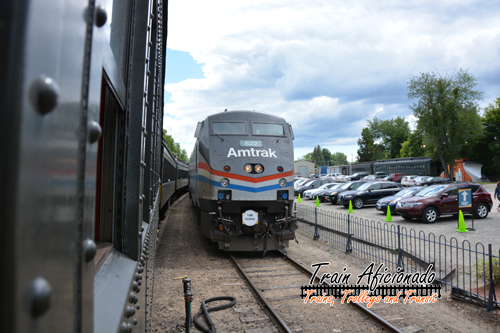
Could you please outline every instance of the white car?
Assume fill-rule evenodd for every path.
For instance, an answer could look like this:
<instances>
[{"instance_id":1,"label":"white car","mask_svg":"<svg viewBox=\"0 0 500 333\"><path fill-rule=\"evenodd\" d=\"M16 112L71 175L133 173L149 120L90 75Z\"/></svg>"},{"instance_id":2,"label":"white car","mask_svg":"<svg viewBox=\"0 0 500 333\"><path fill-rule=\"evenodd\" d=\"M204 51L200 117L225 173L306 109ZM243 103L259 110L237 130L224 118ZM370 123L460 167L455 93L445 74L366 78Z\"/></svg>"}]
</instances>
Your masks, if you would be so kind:
<instances>
[{"instance_id":1,"label":"white car","mask_svg":"<svg viewBox=\"0 0 500 333\"><path fill-rule=\"evenodd\" d=\"M318 188L307 190L303 192L303 198L306 199L315 199L318 194L325 191L325 190L330 188L335 185L338 185L335 183L328 183L323 185L322 185Z\"/></svg>"},{"instance_id":2,"label":"white car","mask_svg":"<svg viewBox=\"0 0 500 333\"><path fill-rule=\"evenodd\" d=\"M420 176L414 175L410 175L408 176L404 176L401 180L401 186L406 187L410 186L414 186L414 184L413 180Z\"/></svg>"}]
</instances>

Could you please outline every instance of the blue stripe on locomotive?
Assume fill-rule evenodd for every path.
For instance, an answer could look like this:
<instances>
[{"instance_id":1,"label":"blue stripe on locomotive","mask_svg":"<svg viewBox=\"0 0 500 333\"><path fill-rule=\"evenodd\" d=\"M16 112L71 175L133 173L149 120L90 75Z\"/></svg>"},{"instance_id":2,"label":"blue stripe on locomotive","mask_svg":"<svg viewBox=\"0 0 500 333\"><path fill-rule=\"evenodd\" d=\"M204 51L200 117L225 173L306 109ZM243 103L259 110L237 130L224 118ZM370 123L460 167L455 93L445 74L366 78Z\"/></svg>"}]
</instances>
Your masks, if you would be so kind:
<instances>
[{"instance_id":1,"label":"blue stripe on locomotive","mask_svg":"<svg viewBox=\"0 0 500 333\"><path fill-rule=\"evenodd\" d=\"M258 188L249 187L240 185L230 184L226 187L223 187L218 181L214 181L204 176L198 175L197 180L200 182L206 183L212 186L227 189L231 189L238 190L255 193L266 192L264 191L275 190L286 189L291 186L292 183L290 182L284 187L282 187L278 184L271 185Z\"/></svg>"}]
</instances>

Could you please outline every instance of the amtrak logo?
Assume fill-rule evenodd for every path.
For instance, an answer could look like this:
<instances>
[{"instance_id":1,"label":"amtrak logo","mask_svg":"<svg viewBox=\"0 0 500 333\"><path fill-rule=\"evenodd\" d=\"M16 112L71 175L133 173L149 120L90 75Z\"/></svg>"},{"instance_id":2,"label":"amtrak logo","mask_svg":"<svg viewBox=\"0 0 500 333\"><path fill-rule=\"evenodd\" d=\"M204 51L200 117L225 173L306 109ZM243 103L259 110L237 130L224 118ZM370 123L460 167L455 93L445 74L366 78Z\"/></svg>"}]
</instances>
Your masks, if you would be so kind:
<instances>
[{"instance_id":1,"label":"amtrak logo","mask_svg":"<svg viewBox=\"0 0 500 333\"><path fill-rule=\"evenodd\" d=\"M256 149L252 148L248 149L242 149L235 151L235 149L234 148L230 148L227 156L228 158L232 156L237 157L270 157L277 158L276 153L276 151L273 151L269 148L268 150L262 149Z\"/></svg>"}]
</instances>

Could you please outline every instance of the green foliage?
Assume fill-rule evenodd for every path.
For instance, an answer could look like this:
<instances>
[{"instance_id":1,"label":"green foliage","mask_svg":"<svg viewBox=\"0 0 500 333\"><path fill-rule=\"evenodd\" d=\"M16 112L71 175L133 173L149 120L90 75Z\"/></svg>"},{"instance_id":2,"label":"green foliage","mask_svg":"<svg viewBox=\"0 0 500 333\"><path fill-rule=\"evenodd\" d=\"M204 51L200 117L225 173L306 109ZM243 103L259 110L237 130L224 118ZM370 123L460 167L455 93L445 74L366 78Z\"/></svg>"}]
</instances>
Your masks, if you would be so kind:
<instances>
[{"instance_id":1,"label":"green foliage","mask_svg":"<svg viewBox=\"0 0 500 333\"><path fill-rule=\"evenodd\" d=\"M411 132L410 129L409 124L404 118L398 117L387 120L381 120L375 117L371 120L368 120L368 129L373 137L374 140L381 140L381 145L384 147L387 158L396 158L400 157L401 144L408 140L408 138Z\"/></svg>"},{"instance_id":2,"label":"green foliage","mask_svg":"<svg viewBox=\"0 0 500 333\"><path fill-rule=\"evenodd\" d=\"M171 152L175 155L180 159L186 162L189 162L189 159L187 153L185 149L181 149L180 144L181 143L176 143L172 137L172 136L167 134L167 130L163 129L163 138Z\"/></svg>"},{"instance_id":3,"label":"green foliage","mask_svg":"<svg viewBox=\"0 0 500 333\"><path fill-rule=\"evenodd\" d=\"M408 83L408 98L412 101L409 106L417 120L417 129L423 134L423 142L426 146L428 152L432 153L434 157L438 157L441 161L447 177L449 177L447 163L452 169L455 160L458 156L460 151L469 145L473 145L482 134L482 124L480 120L478 102L482 97L483 93L473 89L477 84L477 79L464 70L460 70L448 76L443 77L433 73L423 73L419 76L412 77Z\"/></svg>"},{"instance_id":4,"label":"green foliage","mask_svg":"<svg viewBox=\"0 0 500 333\"><path fill-rule=\"evenodd\" d=\"M309 152L301 158L314 162L316 167L321 166L325 166L330 165L328 166L339 165L344 165L348 164L347 160L347 156L343 153L340 152L332 153L326 148L321 149L319 145L314 148L313 152Z\"/></svg>"},{"instance_id":5,"label":"green foliage","mask_svg":"<svg viewBox=\"0 0 500 333\"><path fill-rule=\"evenodd\" d=\"M358 144L360 148L357 150L358 158L358 162L372 161L385 158L384 148L383 146L375 143L375 138L373 134L369 128L363 128L360 139L358 139Z\"/></svg>"},{"instance_id":6,"label":"green foliage","mask_svg":"<svg viewBox=\"0 0 500 333\"><path fill-rule=\"evenodd\" d=\"M422 134L417 131L414 131L409 135L408 140L401 144L402 147L400 151L400 157L404 158L405 157L413 157L426 156L426 152L425 148L423 144L423 138Z\"/></svg>"},{"instance_id":7,"label":"green foliage","mask_svg":"<svg viewBox=\"0 0 500 333\"><path fill-rule=\"evenodd\" d=\"M321 148L319 145L313 149L312 155L312 159L315 164L316 167L323 166L325 166L325 159Z\"/></svg>"},{"instance_id":8,"label":"green foliage","mask_svg":"<svg viewBox=\"0 0 500 333\"><path fill-rule=\"evenodd\" d=\"M487 285L490 277L489 272L489 259L481 260L483 259L478 259L476 264L473 264L472 271L472 278L474 279L477 277L476 285L479 280L487 279L486 280ZM499 258L493 258L492 263L492 275L493 273L492 279L494 284L500 284L500 265Z\"/></svg>"},{"instance_id":9,"label":"green foliage","mask_svg":"<svg viewBox=\"0 0 500 333\"><path fill-rule=\"evenodd\" d=\"M484 127L484 136L483 141L488 144L489 152L491 159L490 167L493 172L500 173L500 97L498 97L494 103L489 104L489 106L485 108L484 116L482 120L482 123ZM489 162L486 159L485 162Z\"/></svg>"},{"instance_id":10,"label":"green foliage","mask_svg":"<svg viewBox=\"0 0 500 333\"><path fill-rule=\"evenodd\" d=\"M340 152L336 152L336 153L331 154L329 165L347 165L348 163L347 157L344 153Z\"/></svg>"}]
</instances>

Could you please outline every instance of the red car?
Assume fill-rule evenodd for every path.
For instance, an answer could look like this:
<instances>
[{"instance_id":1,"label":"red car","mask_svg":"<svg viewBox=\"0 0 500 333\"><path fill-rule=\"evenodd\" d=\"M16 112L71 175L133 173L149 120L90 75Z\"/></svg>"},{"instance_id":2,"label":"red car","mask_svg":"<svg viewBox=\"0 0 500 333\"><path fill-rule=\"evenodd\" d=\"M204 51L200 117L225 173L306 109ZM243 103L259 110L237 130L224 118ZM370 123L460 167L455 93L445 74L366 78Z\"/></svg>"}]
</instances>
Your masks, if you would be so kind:
<instances>
[{"instance_id":1,"label":"red car","mask_svg":"<svg viewBox=\"0 0 500 333\"><path fill-rule=\"evenodd\" d=\"M434 185L423 190L413 197L402 198L397 204L396 208L396 212L406 220L410 220L413 218L421 218L423 222L433 223L442 215L458 214L459 210L458 197L459 189L466 189L470 188L472 191L472 207L461 209L463 214L474 214L474 217L482 219L486 218L492 207L493 203L491 196L480 184L468 183L452 184Z\"/></svg>"}]
</instances>

